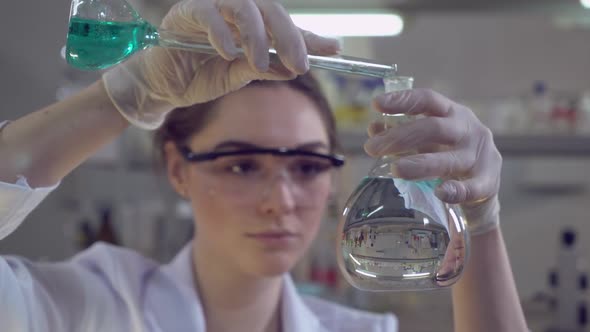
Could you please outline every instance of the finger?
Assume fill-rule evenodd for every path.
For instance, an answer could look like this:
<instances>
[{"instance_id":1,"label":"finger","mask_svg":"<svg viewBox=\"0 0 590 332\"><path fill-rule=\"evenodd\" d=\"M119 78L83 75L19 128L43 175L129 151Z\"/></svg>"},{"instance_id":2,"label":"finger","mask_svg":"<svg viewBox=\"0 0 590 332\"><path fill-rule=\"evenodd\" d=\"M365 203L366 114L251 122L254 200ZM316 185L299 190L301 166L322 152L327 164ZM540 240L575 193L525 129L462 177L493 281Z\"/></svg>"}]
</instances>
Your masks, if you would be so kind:
<instances>
[{"instance_id":1,"label":"finger","mask_svg":"<svg viewBox=\"0 0 590 332\"><path fill-rule=\"evenodd\" d=\"M462 181L456 180L448 180L442 183L435 191L436 196L443 201L452 204L458 204L462 203L482 201L494 196L497 191L497 185L496 181L489 177L474 177Z\"/></svg>"},{"instance_id":2,"label":"finger","mask_svg":"<svg viewBox=\"0 0 590 332\"><path fill-rule=\"evenodd\" d=\"M273 42L273 46L276 50L283 64L292 71L299 74L305 73L309 68L306 45L302 35L283 6L275 2L263 2L258 4L262 13L270 35Z\"/></svg>"},{"instance_id":3,"label":"finger","mask_svg":"<svg viewBox=\"0 0 590 332\"><path fill-rule=\"evenodd\" d=\"M374 103L376 109L381 112L391 114L397 114L416 115L421 114L440 117L448 117L454 111L455 105L451 100L429 89L411 89L400 91L387 93L379 95L375 98Z\"/></svg>"},{"instance_id":4,"label":"finger","mask_svg":"<svg viewBox=\"0 0 590 332\"><path fill-rule=\"evenodd\" d=\"M382 134L386 131L386 127L385 123L379 121L375 121L375 122L370 123L367 129L367 132L370 138L376 135Z\"/></svg>"},{"instance_id":5,"label":"finger","mask_svg":"<svg viewBox=\"0 0 590 332\"><path fill-rule=\"evenodd\" d=\"M494 144L490 144L492 133L488 130L486 130L489 139L480 140L472 143L477 146L476 152L472 153L474 160L474 165L470 171L470 175L464 182L466 189L457 191L458 199L466 199L466 202L475 202L487 199L487 198L497 195L500 187L500 183L502 163L502 158ZM466 197L461 197L462 193L465 193ZM453 194L455 191L451 191Z\"/></svg>"},{"instance_id":6,"label":"finger","mask_svg":"<svg viewBox=\"0 0 590 332\"><path fill-rule=\"evenodd\" d=\"M187 89L189 95L200 94L206 93L209 98L213 99L230 92L238 90L253 80L286 80L293 79L295 74L283 67L274 68L272 64L267 72L262 73L252 68L246 58L240 57L232 61L228 61L213 55L201 69L198 74L204 77L214 77L217 79L211 80L204 80L195 78ZM188 98L187 104L191 104L195 102L189 102L195 98Z\"/></svg>"},{"instance_id":7,"label":"finger","mask_svg":"<svg viewBox=\"0 0 590 332\"><path fill-rule=\"evenodd\" d=\"M309 54L326 56L336 55L341 51L341 47L340 43L337 39L324 37L316 34L307 30L299 29L303 38L305 42L306 47Z\"/></svg>"},{"instance_id":8,"label":"finger","mask_svg":"<svg viewBox=\"0 0 590 332\"><path fill-rule=\"evenodd\" d=\"M477 145L477 149L475 153L468 154L473 160L473 164L466 179L464 180L451 180L445 181L442 185L437 188L436 194L440 199L449 203L476 203L488 199L497 195L500 185L502 158L493 142L490 144L492 134L488 130L485 135L489 135L487 139L481 140L473 143Z\"/></svg>"},{"instance_id":9,"label":"finger","mask_svg":"<svg viewBox=\"0 0 590 332\"><path fill-rule=\"evenodd\" d=\"M232 32L220 13L213 3L209 1L189 1L181 3L182 8L181 12L186 13L190 13L191 18L199 24L200 24L205 31L207 31L208 39L211 44L225 60L233 60L238 56L239 52L234 41Z\"/></svg>"},{"instance_id":10,"label":"finger","mask_svg":"<svg viewBox=\"0 0 590 332\"><path fill-rule=\"evenodd\" d=\"M378 121L370 123L367 129L367 132L370 138L371 137L381 134L385 134L387 127L385 123ZM432 143L434 144L425 144L422 146L417 147L416 151L419 153L427 153L438 152L444 149L438 144ZM373 152L369 155L376 156L381 155L372 151ZM391 154L397 154L395 153L388 153Z\"/></svg>"},{"instance_id":11,"label":"finger","mask_svg":"<svg viewBox=\"0 0 590 332\"><path fill-rule=\"evenodd\" d=\"M416 154L422 154L439 152L444 151L449 151L442 146L437 144L433 144L431 145L425 145L420 147L416 150Z\"/></svg>"},{"instance_id":12,"label":"finger","mask_svg":"<svg viewBox=\"0 0 590 332\"><path fill-rule=\"evenodd\" d=\"M221 12L225 19L235 24L240 33L241 43L242 47L251 66L255 69L261 72L267 71L269 67L269 43L262 15L257 6L251 0L226 0L218 3Z\"/></svg>"},{"instance_id":13,"label":"finger","mask_svg":"<svg viewBox=\"0 0 590 332\"><path fill-rule=\"evenodd\" d=\"M466 137L466 128L463 126L458 126L454 121L444 118L431 117L418 119L402 124L394 128L381 131L379 135L371 135L365 144L365 149L369 155L376 156L390 154L398 154L401 152L413 150L430 150L435 146L443 145L454 146L459 145L462 140ZM381 130L383 125L376 124L369 127L369 131L374 130Z\"/></svg>"},{"instance_id":14,"label":"finger","mask_svg":"<svg viewBox=\"0 0 590 332\"><path fill-rule=\"evenodd\" d=\"M287 80L294 79L297 75L280 64L271 63L269 69L265 72L261 72L252 69L247 59L239 58L232 62L228 70L228 78L230 81L230 86L239 88L254 80Z\"/></svg>"},{"instance_id":15,"label":"finger","mask_svg":"<svg viewBox=\"0 0 590 332\"><path fill-rule=\"evenodd\" d=\"M468 175L473 166L473 161L469 158L469 154L455 151L440 152L420 154L398 158L392 165L392 172L401 178L411 180L416 180L438 178L459 178Z\"/></svg>"}]
</instances>

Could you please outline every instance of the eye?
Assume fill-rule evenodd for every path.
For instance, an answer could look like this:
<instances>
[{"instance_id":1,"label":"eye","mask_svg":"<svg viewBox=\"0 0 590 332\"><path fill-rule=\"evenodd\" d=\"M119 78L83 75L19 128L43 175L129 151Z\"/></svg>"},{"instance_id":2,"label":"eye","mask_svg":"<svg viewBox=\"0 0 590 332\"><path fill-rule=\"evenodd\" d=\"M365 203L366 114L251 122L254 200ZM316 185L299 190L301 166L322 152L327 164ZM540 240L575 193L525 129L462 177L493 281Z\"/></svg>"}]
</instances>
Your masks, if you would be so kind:
<instances>
[{"instance_id":1,"label":"eye","mask_svg":"<svg viewBox=\"0 0 590 332\"><path fill-rule=\"evenodd\" d=\"M312 178L319 175L329 171L332 167L331 163L327 161L317 159L303 159L299 160L293 164L292 171L298 176L304 178Z\"/></svg>"},{"instance_id":2,"label":"eye","mask_svg":"<svg viewBox=\"0 0 590 332\"><path fill-rule=\"evenodd\" d=\"M251 175L257 173L260 169L259 163L254 160L246 159L242 159L240 160L236 160L231 162L226 165L224 170L229 173L237 175L244 175L242 176Z\"/></svg>"}]
</instances>

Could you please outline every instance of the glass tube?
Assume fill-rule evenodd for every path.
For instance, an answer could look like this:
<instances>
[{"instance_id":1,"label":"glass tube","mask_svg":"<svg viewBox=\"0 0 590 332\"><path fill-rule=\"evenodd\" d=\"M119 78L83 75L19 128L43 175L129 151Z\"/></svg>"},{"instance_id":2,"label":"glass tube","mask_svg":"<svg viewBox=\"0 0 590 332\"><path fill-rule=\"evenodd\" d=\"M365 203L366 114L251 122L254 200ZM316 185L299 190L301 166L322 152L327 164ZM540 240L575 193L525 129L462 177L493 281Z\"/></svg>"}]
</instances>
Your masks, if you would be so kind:
<instances>
[{"instance_id":1,"label":"glass tube","mask_svg":"<svg viewBox=\"0 0 590 332\"><path fill-rule=\"evenodd\" d=\"M396 75L397 71L397 64L390 65L376 64L364 59L347 56L328 56L308 55L308 59L310 67L343 73L365 76L383 78L392 77ZM210 44L205 36L189 36L166 30L160 29L157 31L158 45L165 47L193 50L203 53L212 54L218 54L214 47ZM269 49L270 61L280 61L275 49ZM238 50L243 54L243 49Z\"/></svg>"}]
</instances>

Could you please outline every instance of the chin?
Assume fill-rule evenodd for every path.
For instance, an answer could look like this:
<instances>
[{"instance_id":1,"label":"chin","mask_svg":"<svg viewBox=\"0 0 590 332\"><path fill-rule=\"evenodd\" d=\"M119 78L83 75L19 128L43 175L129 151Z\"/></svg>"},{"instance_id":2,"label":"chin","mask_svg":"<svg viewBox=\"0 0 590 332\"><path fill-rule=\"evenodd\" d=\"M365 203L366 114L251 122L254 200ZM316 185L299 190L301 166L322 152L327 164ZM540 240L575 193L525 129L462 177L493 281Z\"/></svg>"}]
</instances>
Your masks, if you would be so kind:
<instances>
[{"instance_id":1,"label":"chin","mask_svg":"<svg viewBox=\"0 0 590 332\"><path fill-rule=\"evenodd\" d=\"M255 262L254 266L256 274L262 277L273 277L277 276L282 275L290 271L294 266L298 258L300 256L292 252L283 252L279 253L267 253L259 257L255 258Z\"/></svg>"}]
</instances>

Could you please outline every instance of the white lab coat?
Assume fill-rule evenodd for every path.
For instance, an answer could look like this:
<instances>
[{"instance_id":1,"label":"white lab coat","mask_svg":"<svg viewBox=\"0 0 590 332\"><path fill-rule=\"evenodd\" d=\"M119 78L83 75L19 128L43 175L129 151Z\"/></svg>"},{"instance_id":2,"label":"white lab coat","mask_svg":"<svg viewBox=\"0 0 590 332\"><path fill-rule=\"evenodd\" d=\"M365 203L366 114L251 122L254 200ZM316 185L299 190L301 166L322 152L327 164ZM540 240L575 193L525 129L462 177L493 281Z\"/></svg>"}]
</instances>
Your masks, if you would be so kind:
<instances>
[{"instance_id":1,"label":"white lab coat","mask_svg":"<svg viewBox=\"0 0 590 332\"><path fill-rule=\"evenodd\" d=\"M84 332L88 331L129 332L141 331L162 332L205 331L205 319L199 298L193 282L190 244L185 247L170 264L162 265L128 249L104 244L97 244L66 261L57 263L35 263L19 257L9 256L0 257L0 332ZM284 332L324 332L328 331L355 332L396 332L398 328L397 319L391 314L380 314L360 311L312 297L299 295L290 277L285 274L281 308ZM22 177L14 184L0 183L0 239L10 234L37 205L56 187L31 189Z\"/></svg>"}]
</instances>

